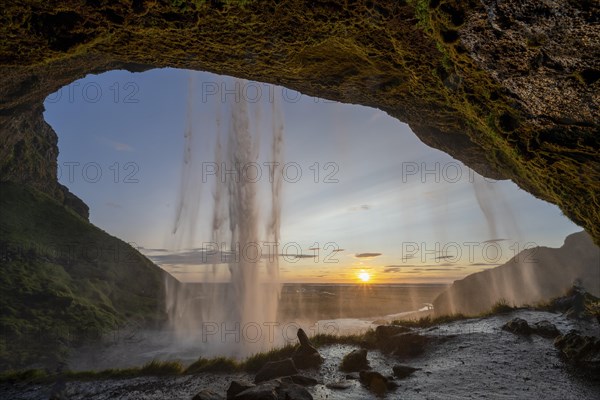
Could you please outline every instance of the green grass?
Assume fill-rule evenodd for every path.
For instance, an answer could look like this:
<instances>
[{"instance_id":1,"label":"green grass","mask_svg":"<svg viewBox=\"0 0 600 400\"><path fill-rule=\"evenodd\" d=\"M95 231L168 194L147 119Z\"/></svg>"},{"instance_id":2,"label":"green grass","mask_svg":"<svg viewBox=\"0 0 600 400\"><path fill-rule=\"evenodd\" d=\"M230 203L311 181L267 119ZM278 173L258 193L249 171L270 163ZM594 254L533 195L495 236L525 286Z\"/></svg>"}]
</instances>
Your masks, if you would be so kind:
<instances>
[{"instance_id":1,"label":"green grass","mask_svg":"<svg viewBox=\"0 0 600 400\"><path fill-rule=\"evenodd\" d=\"M205 372L213 372L222 373L238 371L241 369L240 363L233 359L225 357L219 357L207 359L201 357L196 361L186 368L185 373L188 374L193 374Z\"/></svg>"},{"instance_id":2,"label":"green grass","mask_svg":"<svg viewBox=\"0 0 600 400\"><path fill-rule=\"evenodd\" d=\"M249 372L253 372L257 371L267 362L272 361L276 361L284 359L290 357L293 353L296 347L295 345L289 344L283 347L274 349L269 351L255 354L249 357L242 362L240 368L244 370Z\"/></svg>"}]
</instances>

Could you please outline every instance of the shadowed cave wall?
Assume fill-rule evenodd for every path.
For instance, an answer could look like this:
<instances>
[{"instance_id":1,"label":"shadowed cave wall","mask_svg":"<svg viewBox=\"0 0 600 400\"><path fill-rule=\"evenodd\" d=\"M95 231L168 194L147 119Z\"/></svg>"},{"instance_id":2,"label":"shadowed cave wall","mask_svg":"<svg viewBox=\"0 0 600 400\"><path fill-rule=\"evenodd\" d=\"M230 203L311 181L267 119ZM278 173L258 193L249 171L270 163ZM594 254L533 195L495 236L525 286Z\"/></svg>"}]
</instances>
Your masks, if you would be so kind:
<instances>
[{"instance_id":1,"label":"shadowed cave wall","mask_svg":"<svg viewBox=\"0 0 600 400\"><path fill-rule=\"evenodd\" d=\"M312 96L375 107L409 124L423 142L448 153L486 177L511 180L535 196L558 205L566 215L600 242L600 135L600 81L600 5L590 0L515 1L398 0L255 0L241 1L207 0L131 1L75 0L43 2L28 0L4 6L0 31L3 39L0 45L0 180L26 184L45 192L85 217L88 208L56 181L57 137L42 117L44 97L84 75L118 69L141 71L152 68L173 67L207 71L282 85Z\"/></svg>"}]
</instances>

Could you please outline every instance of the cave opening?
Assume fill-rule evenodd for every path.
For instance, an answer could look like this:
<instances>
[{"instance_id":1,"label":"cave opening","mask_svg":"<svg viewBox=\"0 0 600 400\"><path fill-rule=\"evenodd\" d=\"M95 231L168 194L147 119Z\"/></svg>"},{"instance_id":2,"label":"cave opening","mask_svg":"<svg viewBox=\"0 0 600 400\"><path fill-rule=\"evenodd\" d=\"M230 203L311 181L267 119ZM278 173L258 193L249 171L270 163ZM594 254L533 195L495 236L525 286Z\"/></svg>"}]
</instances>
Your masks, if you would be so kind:
<instances>
[{"instance_id":1,"label":"cave opening","mask_svg":"<svg viewBox=\"0 0 600 400\"><path fill-rule=\"evenodd\" d=\"M139 73L112 71L75 81L46 97L44 118L59 135L58 180L90 206L90 222L128 242L175 278L178 286L176 298L183 296L188 312L203 313L190 304L206 302L207 284L227 284L232 278L229 260L206 260L207 249L214 244L211 222L215 202L215 176L225 179L232 169L215 158L216 132L232 117L227 105L243 103L256 109L246 122L255 130L256 161L249 170L256 181L269 181L269 134L273 120L271 106L278 100L284 134L281 165L281 231L277 285L281 288L276 321L312 327L337 320L326 328L347 333L366 328L365 321L340 324L341 319L393 315L427 308L447 285L470 274L493 269L526 250L541 245L559 248L567 235L580 229L561 214L557 207L534 198L509 181L496 181L484 178L450 156L423 144L407 126L377 109L323 100L281 87L202 72L171 69L157 69ZM193 341L173 353L193 359L200 354L241 356L248 353L232 353L231 346L206 348ZM185 215L185 234L172 235L178 207L197 210ZM339 288L345 285L360 286L362 302ZM261 209L260 230L268 223L268 213ZM189 157L196 159L195 170L185 172ZM263 205L267 193L259 190L256 202ZM326 308L318 296L334 296ZM217 249L221 257L233 248ZM254 251L266 251L263 243Z\"/></svg>"}]
</instances>

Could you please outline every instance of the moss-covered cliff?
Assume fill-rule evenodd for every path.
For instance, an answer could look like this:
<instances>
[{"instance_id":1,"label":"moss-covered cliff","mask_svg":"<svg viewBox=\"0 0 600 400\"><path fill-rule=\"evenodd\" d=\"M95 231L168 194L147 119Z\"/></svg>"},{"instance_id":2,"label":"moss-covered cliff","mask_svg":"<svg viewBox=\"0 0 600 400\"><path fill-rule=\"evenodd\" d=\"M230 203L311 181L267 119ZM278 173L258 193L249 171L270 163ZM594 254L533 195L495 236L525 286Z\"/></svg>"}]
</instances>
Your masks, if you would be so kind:
<instances>
[{"instance_id":1,"label":"moss-covered cliff","mask_svg":"<svg viewBox=\"0 0 600 400\"><path fill-rule=\"evenodd\" d=\"M54 1L25 0L4 6L0 28L0 96L0 167L2 180L20 180L61 197L55 178L56 136L41 119L42 103L46 95L84 75L120 68L139 70L167 66L215 72L283 85L314 96L377 107L408 123L424 142L451 154L482 174L496 178L509 178L536 196L558 205L569 218L586 229L598 242L600 238L600 168L599 149L600 37L598 1L584 0L515 1L401 0L164 0L78 0Z\"/></svg>"},{"instance_id":2,"label":"moss-covered cliff","mask_svg":"<svg viewBox=\"0 0 600 400\"><path fill-rule=\"evenodd\" d=\"M19 184L4 182L0 186L0 369L32 365L50 365L61 360L72 347L98 338L127 324L135 323L142 327L164 320L164 272L126 243L100 230L46 194Z\"/></svg>"}]
</instances>

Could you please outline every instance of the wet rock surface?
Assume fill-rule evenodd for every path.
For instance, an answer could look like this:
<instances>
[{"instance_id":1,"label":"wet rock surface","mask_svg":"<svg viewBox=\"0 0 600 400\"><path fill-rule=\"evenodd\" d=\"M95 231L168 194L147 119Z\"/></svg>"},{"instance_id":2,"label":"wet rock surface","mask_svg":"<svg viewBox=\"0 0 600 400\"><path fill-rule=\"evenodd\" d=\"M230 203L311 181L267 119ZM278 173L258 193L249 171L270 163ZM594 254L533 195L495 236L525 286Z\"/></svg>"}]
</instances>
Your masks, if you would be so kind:
<instances>
[{"instance_id":1,"label":"wet rock surface","mask_svg":"<svg viewBox=\"0 0 600 400\"><path fill-rule=\"evenodd\" d=\"M537 335L522 337L507 333L500 328L515 317L526 320L531 327L542 321L549 321L563 333L576 329L584 336L600 337L597 323L568 319L560 313L521 310L504 315L454 322L438 326L435 330L414 330L432 339L422 355L401 361L401 365L421 369L405 378L389 379L399 361L397 356L383 354L380 350L369 350L368 359L373 371L400 385L393 391L388 391L385 398L409 400L446 400L450 398L514 398L530 400L547 399L570 399L595 400L600 389L600 383L580 373L580 368L573 370L553 341ZM69 400L107 400L111 399L132 400L189 400L205 388L224 396L233 381L252 381L253 376L245 373L221 374L204 374L176 377L143 377L130 379L66 382L66 390ZM318 348L325 360L318 370L306 370L302 374L320 381L315 385L302 387L315 399L340 400L376 400L379 396L358 380L358 374L340 371L339 367L344 356L358 347L349 345L336 344ZM47 400L52 384L1 383L0 398L15 400ZM266 381L256 386L269 384L278 397L277 384ZM277 378L285 383L289 378Z\"/></svg>"}]
</instances>

